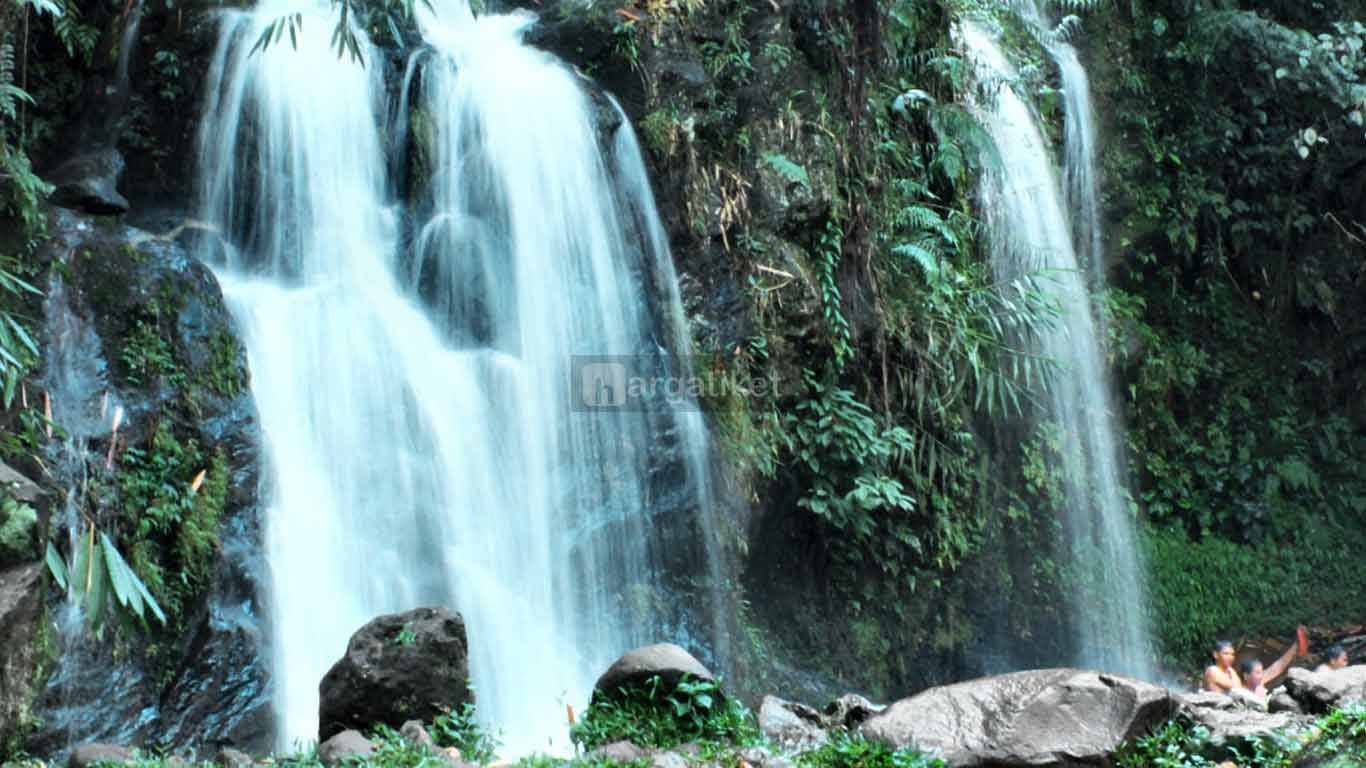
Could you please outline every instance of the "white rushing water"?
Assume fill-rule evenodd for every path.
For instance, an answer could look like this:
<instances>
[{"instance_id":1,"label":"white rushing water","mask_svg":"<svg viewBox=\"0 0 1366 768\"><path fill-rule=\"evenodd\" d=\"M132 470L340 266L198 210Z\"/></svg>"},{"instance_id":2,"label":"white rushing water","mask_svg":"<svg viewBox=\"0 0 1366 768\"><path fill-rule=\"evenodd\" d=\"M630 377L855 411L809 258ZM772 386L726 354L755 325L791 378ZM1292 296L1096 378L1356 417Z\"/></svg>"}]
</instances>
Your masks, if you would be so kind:
<instances>
[{"instance_id":1,"label":"white rushing water","mask_svg":"<svg viewBox=\"0 0 1366 768\"><path fill-rule=\"evenodd\" d=\"M410 64L405 82L419 81L423 124L401 134L419 142L430 171L414 208L411 244L402 235L402 209L390 195L380 126L386 101L376 52L363 44L368 68L340 56L328 45L334 21L326 4L283 0L227 17L212 71L202 142L203 212L230 243L217 271L248 352L268 461L266 535L272 587L273 664L281 746L317 737L317 684L357 628L378 614L436 603L459 609L469 629L471 673L481 720L501 731L508 753L564 749L566 703L582 709L594 679L622 650L658 639L662 617L657 551L648 514L658 502L651 452L672 445L701 538L711 540L706 434L686 401L585 413L573 407L583 371L572 355L619 356L630 370L665 367L665 351L687 351L671 264L633 139L622 128L604 152L591 102L569 69L519 41L524 17L473 17L463 3L433 2L418 18L431 49ZM291 11L305 14L295 50L285 40L253 56L248 53L264 24Z\"/></svg>"},{"instance_id":2,"label":"white rushing water","mask_svg":"<svg viewBox=\"0 0 1366 768\"><path fill-rule=\"evenodd\" d=\"M1029 273L1042 273L1064 311L1062 320L1038 339L1038 351L1061 364L1051 384L1046 418L1058 423L1068 505L1065 522L1066 550L1074 582L1070 611L1077 633L1078 665L1152 679L1144 590L1143 564L1126 495L1118 435L1113 427L1108 376L1084 277L1072 239L1072 228L1057 173L1034 111L1009 87L1017 72L991 35L972 21L961 24L961 39L983 73L983 81L996 83L993 102L983 117L999 152L1001 167L988 175L982 192L996 272L1006 279Z\"/></svg>"},{"instance_id":3,"label":"white rushing water","mask_svg":"<svg viewBox=\"0 0 1366 768\"><path fill-rule=\"evenodd\" d=\"M1105 283L1102 242L1100 186L1097 168L1098 146L1094 112L1091 103L1089 77L1064 29L1074 31L1081 25L1077 17L1067 17L1064 24L1055 30L1050 28L1041 0L1020 0L1016 8L1026 22L1031 25L1058 68L1063 99L1064 119L1064 194L1073 228L1077 254L1095 289L1102 289Z\"/></svg>"},{"instance_id":4,"label":"white rushing water","mask_svg":"<svg viewBox=\"0 0 1366 768\"><path fill-rule=\"evenodd\" d=\"M1064 99L1064 127L1066 199L1074 221L1075 240L1093 287L1100 290L1105 284L1105 269L1102 242L1100 187L1096 166L1098 150L1088 76L1078 57L1074 47L1066 43L1055 43L1049 49L1059 69Z\"/></svg>"}]
</instances>

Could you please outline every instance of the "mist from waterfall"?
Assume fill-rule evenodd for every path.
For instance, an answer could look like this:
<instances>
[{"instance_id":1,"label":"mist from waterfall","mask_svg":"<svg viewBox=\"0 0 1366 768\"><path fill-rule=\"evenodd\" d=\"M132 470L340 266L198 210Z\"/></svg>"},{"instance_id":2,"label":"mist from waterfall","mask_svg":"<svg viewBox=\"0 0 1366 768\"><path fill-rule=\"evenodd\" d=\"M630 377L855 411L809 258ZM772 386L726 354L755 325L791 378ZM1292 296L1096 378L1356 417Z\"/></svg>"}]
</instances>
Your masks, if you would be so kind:
<instances>
[{"instance_id":1,"label":"mist from waterfall","mask_svg":"<svg viewBox=\"0 0 1366 768\"><path fill-rule=\"evenodd\" d=\"M521 44L527 16L474 16L462 2L419 4L419 23L429 47L410 63L400 103L422 109L422 125L396 120L428 165L408 210L396 198L381 133L387 101L376 51L361 36L365 67L329 45L334 18L328 4L270 0L250 13L228 12L211 71L201 156L203 216L225 236L210 254L247 350L268 462L263 491L272 606L272 654L281 747L317 736L318 682L356 629L378 614L435 604L460 610L469 629L471 675L481 721L500 731L509 753L566 749L565 703L583 708L595 677L624 649L663 637L684 640L664 597L653 514L661 504L660 469L679 468L669 490L684 495L703 551L714 538L705 429L690 402L653 400L642 407L586 410L585 360L617 362L642 375L664 375L687 346L672 266L633 136L623 124L608 138L578 77L549 55ZM252 55L251 46L269 21L303 12L296 45L278 43ZM719 588L712 557L697 576ZM721 652L712 626L696 644Z\"/></svg>"},{"instance_id":2,"label":"mist from waterfall","mask_svg":"<svg viewBox=\"0 0 1366 768\"><path fill-rule=\"evenodd\" d=\"M961 39L992 93L983 115L1001 161L983 182L982 198L995 271L1005 280L1024 274L1040 274L1063 309L1061 320L1037 339L1037 352L1059 363L1041 419L1055 423L1060 430L1058 447L1067 498L1063 547L1071 583L1069 614L1076 633L1076 665L1151 679L1153 675L1144 589L1143 561L1125 488L1119 437L1114 427L1108 374L1081 262L1074 247L1071 214L1087 217L1087 211L1069 210L1038 116L1011 87L1018 73L992 35L971 20L960 24ZM1095 227L1085 239L1085 248L1099 248ZM1095 150L1069 146L1068 154Z\"/></svg>"}]
</instances>

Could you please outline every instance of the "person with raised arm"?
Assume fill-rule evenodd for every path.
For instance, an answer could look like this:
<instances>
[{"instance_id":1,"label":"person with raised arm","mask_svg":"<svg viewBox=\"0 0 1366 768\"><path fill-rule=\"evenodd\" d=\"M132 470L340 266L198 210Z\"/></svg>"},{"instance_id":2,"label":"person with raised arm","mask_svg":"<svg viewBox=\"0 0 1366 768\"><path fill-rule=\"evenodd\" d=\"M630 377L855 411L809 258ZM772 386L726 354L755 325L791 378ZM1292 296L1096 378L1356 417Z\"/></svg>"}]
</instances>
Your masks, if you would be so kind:
<instances>
[{"instance_id":1,"label":"person with raised arm","mask_svg":"<svg viewBox=\"0 0 1366 768\"><path fill-rule=\"evenodd\" d=\"M1243 687L1259 697L1264 697L1268 695L1266 684L1283 674L1298 654L1299 648L1297 644L1292 643L1279 658L1268 667L1264 668L1260 659L1253 657L1246 658L1239 664Z\"/></svg>"}]
</instances>

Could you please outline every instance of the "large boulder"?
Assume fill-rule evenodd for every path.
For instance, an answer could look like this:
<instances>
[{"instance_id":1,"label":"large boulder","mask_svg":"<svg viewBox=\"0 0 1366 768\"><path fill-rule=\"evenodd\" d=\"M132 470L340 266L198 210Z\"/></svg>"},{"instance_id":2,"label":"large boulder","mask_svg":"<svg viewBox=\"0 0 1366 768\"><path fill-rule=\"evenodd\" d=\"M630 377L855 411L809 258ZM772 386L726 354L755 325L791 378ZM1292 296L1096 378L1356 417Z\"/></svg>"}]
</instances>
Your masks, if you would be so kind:
<instances>
[{"instance_id":1,"label":"large boulder","mask_svg":"<svg viewBox=\"0 0 1366 768\"><path fill-rule=\"evenodd\" d=\"M667 642L636 648L624 654L599 677L595 684L595 697L600 694L611 695L622 689L630 689L641 685L657 675L666 686L674 686L686 675L704 680L715 681L715 677L694 657L681 647Z\"/></svg>"},{"instance_id":2,"label":"large boulder","mask_svg":"<svg viewBox=\"0 0 1366 768\"><path fill-rule=\"evenodd\" d=\"M41 620L42 566L36 562L0 571L0 740L28 727L32 720L31 706L36 693L35 687L42 681L36 679L42 660L38 640Z\"/></svg>"},{"instance_id":3,"label":"large boulder","mask_svg":"<svg viewBox=\"0 0 1366 768\"><path fill-rule=\"evenodd\" d=\"M818 747L829 739L821 713L813 708L796 702L787 701L768 694L762 698L757 718L760 730L764 737L784 751L795 752Z\"/></svg>"},{"instance_id":4,"label":"large boulder","mask_svg":"<svg viewBox=\"0 0 1366 768\"><path fill-rule=\"evenodd\" d=\"M408 720L432 721L438 714L474 701L473 691L469 688L468 647L464 622L461 615L436 606L377 617L358 630L349 641L345 655L328 672L320 683L319 742L348 729L363 730L379 722L398 729Z\"/></svg>"},{"instance_id":5,"label":"large boulder","mask_svg":"<svg viewBox=\"0 0 1366 768\"><path fill-rule=\"evenodd\" d=\"M1273 733L1284 732L1306 727L1313 719L1292 711L1269 712L1265 702L1250 694L1243 696L1231 696L1220 693L1203 692L1178 696L1179 711L1190 722L1208 729L1210 746L1243 750L1250 749L1255 742Z\"/></svg>"},{"instance_id":6,"label":"large boulder","mask_svg":"<svg viewBox=\"0 0 1366 768\"><path fill-rule=\"evenodd\" d=\"M1337 670L1317 672L1301 668L1293 668L1288 671L1284 688L1306 712L1312 714L1323 714L1355 703L1366 702L1366 665L1356 665Z\"/></svg>"},{"instance_id":7,"label":"large boulder","mask_svg":"<svg viewBox=\"0 0 1366 768\"><path fill-rule=\"evenodd\" d=\"M103 743L89 743L78 746L72 751L68 760L68 768L88 768L102 764L120 764L131 763L136 760L135 754L129 749L123 746Z\"/></svg>"},{"instance_id":8,"label":"large boulder","mask_svg":"<svg viewBox=\"0 0 1366 768\"><path fill-rule=\"evenodd\" d=\"M1014 766L1078 766L1103 764L1122 743L1146 732L1173 714L1174 704L1168 690L1134 679L1075 669L1052 669L1019 672L935 688L897 702L864 722L859 731L866 737L897 747L914 747L940 756L951 766L991 766L999 768Z\"/></svg>"}]
</instances>

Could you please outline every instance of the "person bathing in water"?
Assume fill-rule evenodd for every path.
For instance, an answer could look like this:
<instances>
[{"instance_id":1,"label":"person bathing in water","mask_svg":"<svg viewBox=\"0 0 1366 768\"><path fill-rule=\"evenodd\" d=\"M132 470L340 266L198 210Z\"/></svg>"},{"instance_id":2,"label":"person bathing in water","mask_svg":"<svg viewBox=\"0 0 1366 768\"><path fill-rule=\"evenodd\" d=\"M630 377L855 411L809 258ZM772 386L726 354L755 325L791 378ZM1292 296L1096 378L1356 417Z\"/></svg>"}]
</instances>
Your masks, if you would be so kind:
<instances>
[{"instance_id":1,"label":"person bathing in water","mask_svg":"<svg viewBox=\"0 0 1366 768\"><path fill-rule=\"evenodd\" d=\"M1212 652L1214 663L1206 668L1204 675L1204 689L1209 691L1227 693L1242 686L1242 682L1234 665L1236 654L1233 644L1227 640L1218 640L1214 645Z\"/></svg>"},{"instance_id":2,"label":"person bathing in water","mask_svg":"<svg viewBox=\"0 0 1366 768\"><path fill-rule=\"evenodd\" d=\"M1323 657L1323 662L1316 667L1314 671L1317 672L1333 671L1347 666L1348 658L1346 651L1341 644L1334 644L1325 649Z\"/></svg>"},{"instance_id":3,"label":"person bathing in water","mask_svg":"<svg viewBox=\"0 0 1366 768\"><path fill-rule=\"evenodd\" d=\"M1235 669L1236 652L1231 641L1221 640L1215 643L1212 653L1214 663L1204 671L1204 690L1228 694L1237 689L1249 690L1260 697L1267 694L1265 683L1283 674L1299 651L1298 644L1293 644L1269 667L1264 668L1260 660L1254 658L1245 660Z\"/></svg>"},{"instance_id":4,"label":"person bathing in water","mask_svg":"<svg viewBox=\"0 0 1366 768\"><path fill-rule=\"evenodd\" d=\"M1298 653L1298 645L1293 644L1274 662L1268 667L1264 668L1260 659L1254 658L1245 658L1239 666L1242 677L1242 683L1245 689L1260 697L1264 697L1268 695L1266 684L1283 674Z\"/></svg>"}]
</instances>

